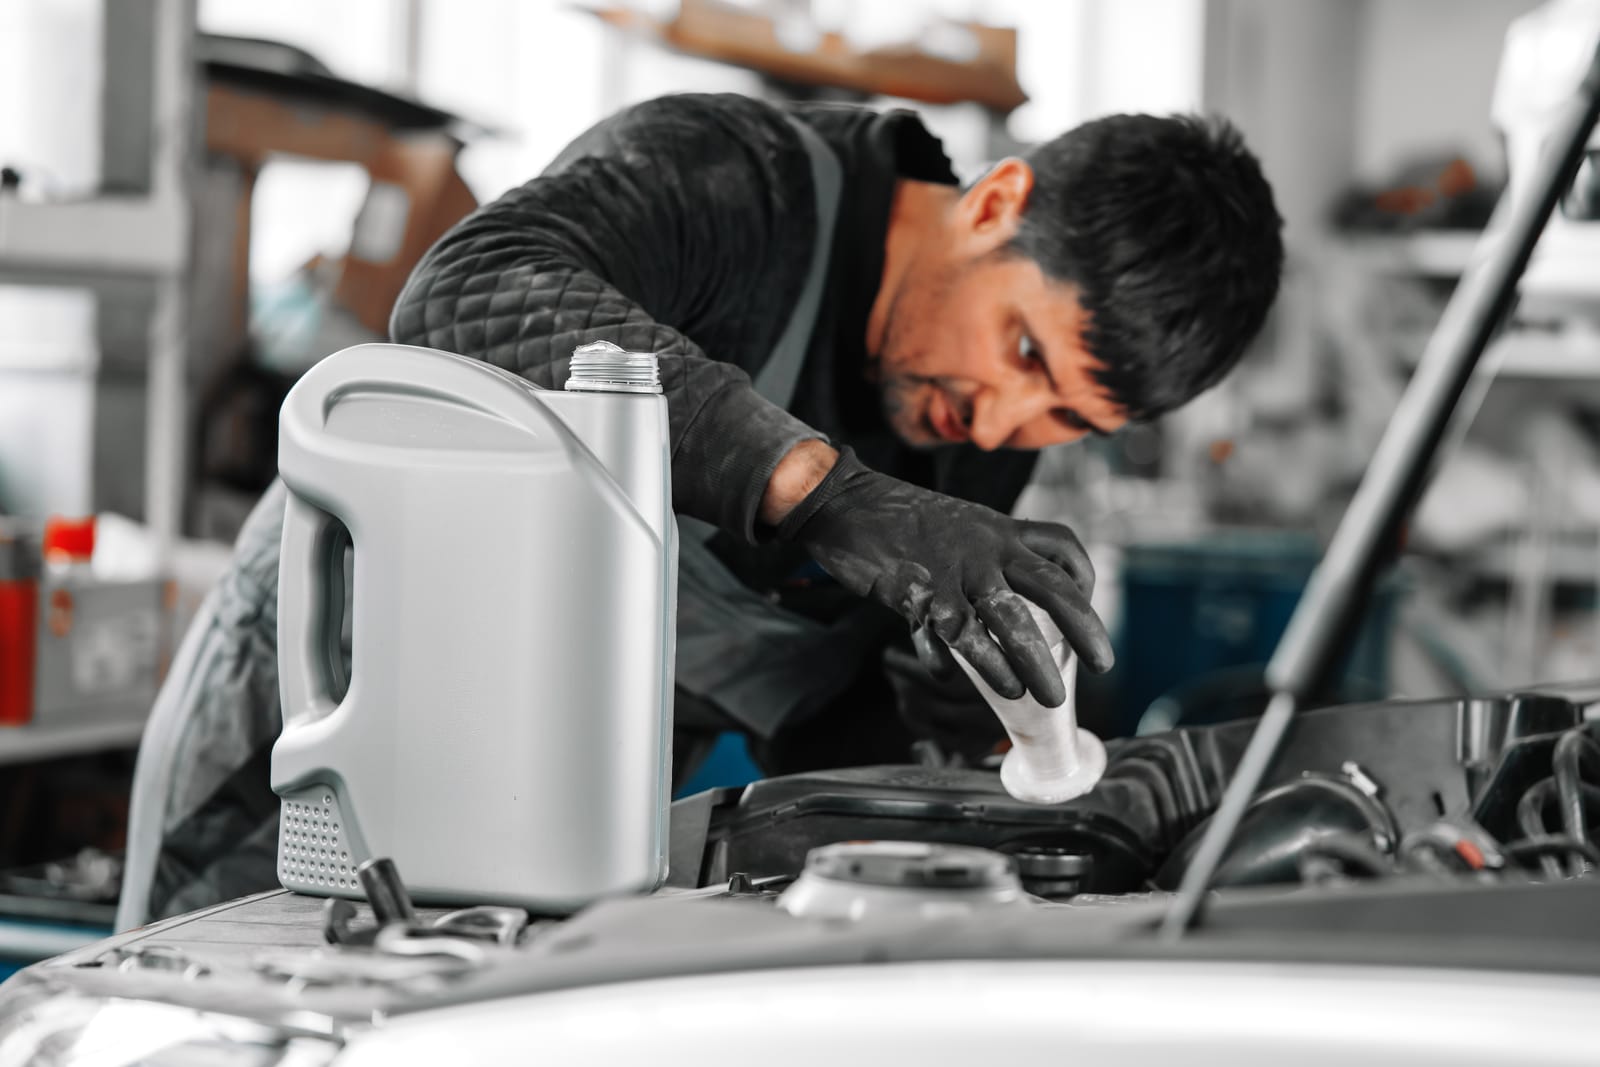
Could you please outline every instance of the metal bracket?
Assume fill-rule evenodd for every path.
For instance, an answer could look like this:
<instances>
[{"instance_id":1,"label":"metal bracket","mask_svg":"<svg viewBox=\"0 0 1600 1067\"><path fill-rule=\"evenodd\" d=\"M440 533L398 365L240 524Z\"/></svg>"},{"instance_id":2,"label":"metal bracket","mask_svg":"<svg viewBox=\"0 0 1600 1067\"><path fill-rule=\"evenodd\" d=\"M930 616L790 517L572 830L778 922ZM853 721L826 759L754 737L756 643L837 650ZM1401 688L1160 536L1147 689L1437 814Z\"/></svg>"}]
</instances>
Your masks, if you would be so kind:
<instances>
[{"instance_id":1,"label":"metal bracket","mask_svg":"<svg viewBox=\"0 0 1600 1067\"><path fill-rule=\"evenodd\" d=\"M327 900L323 912L323 935L330 944L352 947L369 947L399 955L448 955L472 962L482 961L481 942L502 946L513 946L530 919L522 909L496 906L480 906L453 911L427 924L420 920L394 862L386 857L362 862L356 872L376 919L375 923L357 923L358 906L340 897Z\"/></svg>"}]
</instances>

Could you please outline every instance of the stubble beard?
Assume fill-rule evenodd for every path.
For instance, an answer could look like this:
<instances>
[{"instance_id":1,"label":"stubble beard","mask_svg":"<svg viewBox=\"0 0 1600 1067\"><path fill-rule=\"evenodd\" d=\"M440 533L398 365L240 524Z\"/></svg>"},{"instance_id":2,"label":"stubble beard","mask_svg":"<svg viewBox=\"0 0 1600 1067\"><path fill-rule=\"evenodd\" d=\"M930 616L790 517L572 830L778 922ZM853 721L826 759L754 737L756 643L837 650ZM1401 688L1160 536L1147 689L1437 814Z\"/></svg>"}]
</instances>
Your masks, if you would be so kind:
<instances>
[{"instance_id":1,"label":"stubble beard","mask_svg":"<svg viewBox=\"0 0 1600 1067\"><path fill-rule=\"evenodd\" d=\"M944 442L927 421L927 391L938 384L934 378L916 373L909 368L926 365L924 354L911 334L910 322L947 297L953 286L953 277L944 273L929 283L932 299L919 303L902 299L905 293L896 293L886 315L882 349L869 357L867 376L879 387L883 416L898 438L913 449L929 449Z\"/></svg>"}]
</instances>

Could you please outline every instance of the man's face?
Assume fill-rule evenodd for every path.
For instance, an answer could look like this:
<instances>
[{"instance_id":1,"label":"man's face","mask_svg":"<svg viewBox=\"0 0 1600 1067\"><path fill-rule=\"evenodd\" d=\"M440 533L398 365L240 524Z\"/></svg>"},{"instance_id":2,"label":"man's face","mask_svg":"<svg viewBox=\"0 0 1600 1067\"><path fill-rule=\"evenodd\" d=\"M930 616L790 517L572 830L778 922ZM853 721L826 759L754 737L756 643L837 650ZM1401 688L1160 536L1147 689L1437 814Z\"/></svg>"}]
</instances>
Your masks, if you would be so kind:
<instances>
[{"instance_id":1,"label":"man's face","mask_svg":"<svg viewBox=\"0 0 1600 1067\"><path fill-rule=\"evenodd\" d=\"M1014 232L1032 175L1021 161L1007 161L966 193L936 236L920 246L887 308L881 343L871 371L882 390L886 414L897 435L913 446L924 447L969 441L984 451L1000 448L1034 449L1073 441L1091 433L1111 434L1126 424L1126 415L1093 378L1094 360L1083 345L1086 316L1072 286L1047 278L1032 259L1000 252Z\"/></svg>"}]
</instances>

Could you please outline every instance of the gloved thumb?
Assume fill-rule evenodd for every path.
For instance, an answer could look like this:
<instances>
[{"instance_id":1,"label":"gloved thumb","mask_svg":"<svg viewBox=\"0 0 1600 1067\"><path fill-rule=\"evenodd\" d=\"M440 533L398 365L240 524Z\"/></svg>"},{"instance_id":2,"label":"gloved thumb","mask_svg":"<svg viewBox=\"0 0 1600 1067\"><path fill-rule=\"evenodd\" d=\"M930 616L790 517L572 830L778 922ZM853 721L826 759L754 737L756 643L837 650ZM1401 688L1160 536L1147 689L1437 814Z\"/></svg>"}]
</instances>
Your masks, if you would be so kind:
<instances>
[{"instance_id":1,"label":"gloved thumb","mask_svg":"<svg viewBox=\"0 0 1600 1067\"><path fill-rule=\"evenodd\" d=\"M923 625L912 629L912 643L918 660L935 679L941 682L949 682L965 676L946 643L935 634L929 626Z\"/></svg>"}]
</instances>

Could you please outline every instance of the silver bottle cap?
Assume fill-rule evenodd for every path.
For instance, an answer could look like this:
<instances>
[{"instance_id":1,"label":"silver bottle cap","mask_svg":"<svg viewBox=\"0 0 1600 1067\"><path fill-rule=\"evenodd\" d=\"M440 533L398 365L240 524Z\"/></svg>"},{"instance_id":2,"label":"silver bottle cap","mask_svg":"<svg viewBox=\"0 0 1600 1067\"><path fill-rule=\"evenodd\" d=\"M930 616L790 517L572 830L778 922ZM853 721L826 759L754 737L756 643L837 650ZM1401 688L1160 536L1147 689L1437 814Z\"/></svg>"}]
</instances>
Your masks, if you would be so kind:
<instances>
[{"instance_id":1,"label":"silver bottle cap","mask_svg":"<svg viewBox=\"0 0 1600 1067\"><path fill-rule=\"evenodd\" d=\"M564 386L567 391L613 392L662 394L657 356L653 353L627 351L607 341L598 341L575 348L571 359L569 377Z\"/></svg>"}]
</instances>

